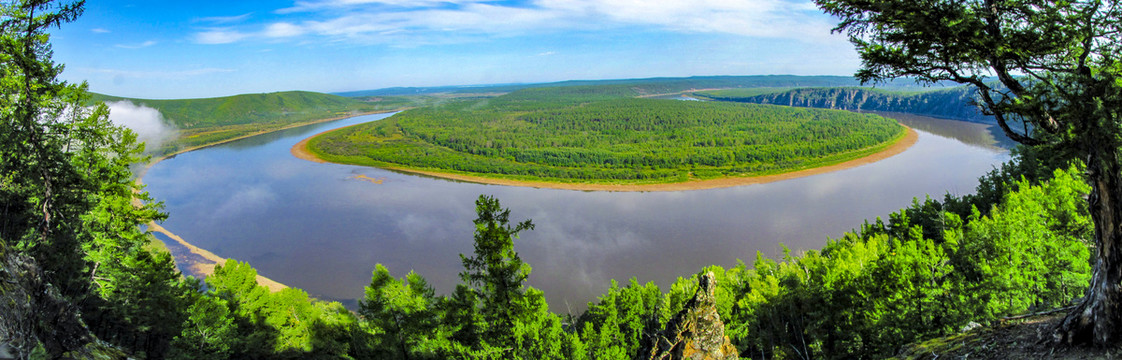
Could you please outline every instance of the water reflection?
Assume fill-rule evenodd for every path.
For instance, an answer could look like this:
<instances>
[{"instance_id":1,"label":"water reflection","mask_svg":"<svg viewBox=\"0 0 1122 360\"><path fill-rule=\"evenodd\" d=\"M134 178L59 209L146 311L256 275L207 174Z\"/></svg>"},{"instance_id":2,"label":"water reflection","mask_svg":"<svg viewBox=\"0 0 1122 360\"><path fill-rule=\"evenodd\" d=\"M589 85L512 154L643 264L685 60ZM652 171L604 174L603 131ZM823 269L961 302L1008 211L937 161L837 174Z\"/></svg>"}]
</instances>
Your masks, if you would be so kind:
<instances>
[{"instance_id":1,"label":"water reflection","mask_svg":"<svg viewBox=\"0 0 1122 360\"><path fill-rule=\"evenodd\" d=\"M688 275L709 264L733 266L739 258L751 264L758 252L771 256L781 254L781 242L797 252L822 246L827 237L837 237L868 219L884 215L908 205L915 196L971 193L978 177L1009 157L1002 149L970 140L985 130L973 124L927 118L910 118L907 124L921 131L917 144L904 153L876 163L842 171L774 183L698 191L638 193L585 192L462 183L357 166L314 163L293 158L288 151L298 140L325 129L379 119L389 115L373 115L258 137L184 154L154 166L144 180L155 198L165 201L170 217L163 226L193 243L222 256L248 261L266 276L330 300L360 298L376 263L385 264L396 277L415 269L442 293L453 289L462 268L458 253L471 253L475 199L481 194L495 195L512 211L512 220L532 219L537 226L516 241L516 248L533 269L529 283L544 290L554 311L578 310L608 287L609 279L654 281L664 289L675 277ZM954 129L935 136L924 128ZM364 181L362 177L382 180L380 184Z\"/></svg>"}]
</instances>

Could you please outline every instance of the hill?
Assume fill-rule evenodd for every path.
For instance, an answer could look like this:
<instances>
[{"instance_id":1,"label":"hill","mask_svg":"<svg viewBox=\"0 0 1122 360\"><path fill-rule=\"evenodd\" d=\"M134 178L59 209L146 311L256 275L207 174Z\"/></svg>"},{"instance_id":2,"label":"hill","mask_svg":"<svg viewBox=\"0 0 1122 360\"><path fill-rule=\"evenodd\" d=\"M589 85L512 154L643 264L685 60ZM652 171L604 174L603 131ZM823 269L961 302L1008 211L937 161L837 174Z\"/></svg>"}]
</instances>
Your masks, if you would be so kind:
<instances>
[{"instance_id":1,"label":"hill","mask_svg":"<svg viewBox=\"0 0 1122 360\"><path fill-rule=\"evenodd\" d=\"M383 97L356 99L327 94L299 91L261 94L247 94L213 98L162 100L125 98L93 93L92 102L111 102L124 101L158 110L166 123L178 129L179 133L177 139L164 145L157 153L168 154L187 148L202 146L248 135L276 130L293 125L366 113L390 111L415 106L417 99L398 97Z\"/></svg>"}]
</instances>

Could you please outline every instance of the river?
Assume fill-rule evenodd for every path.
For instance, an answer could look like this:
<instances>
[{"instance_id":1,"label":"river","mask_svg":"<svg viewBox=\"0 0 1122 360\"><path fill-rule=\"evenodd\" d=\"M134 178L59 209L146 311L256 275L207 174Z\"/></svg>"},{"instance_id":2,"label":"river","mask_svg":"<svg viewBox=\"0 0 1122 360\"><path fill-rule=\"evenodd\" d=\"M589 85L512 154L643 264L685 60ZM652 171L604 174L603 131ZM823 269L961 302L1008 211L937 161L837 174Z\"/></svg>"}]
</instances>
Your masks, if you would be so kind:
<instances>
[{"instance_id":1,"label":"river","mask_svg":"<svg viewBox=\"0 0 1122 360\"><path fill-rule=\"evenodd\" d=\"M838 237L864 222L905 207L916 197L972 193L979 177L1010 157L1006 150L996 145L990 126L915 116L898 117L919 132L918 142L905 152L882 161L845 170L772 183L718 189L676 192L588 192L465 183L357 166L315 163L292 157L289 149L302 139L324 130L385 118L391 113L358 117L267 134L178 155L154 165L143 178L154 198L165 203L169 218L161 225L192 243L222 256L250 262L261 274L319 297L353 305L368 284L375 264L382 263L398 278L413 270L426 278L440 294L451 292L463 267L459 255L472 253L474 201L481 194L495 195L512 213L512 221L532 219L537 228L524 232L514 245L524 261L533 267L528 284L543 290L554 312L579 312L617 278L623 285L633 276L641 282L653 281L665 291L674 278L698 272L704 265L734 266L738 258L751 265L759 251L770 257L781 256L783 243L795 252L822 247L828 237ZM172 252L181 257L183 250L173 245Z\"/></svg>"}]
</instances>

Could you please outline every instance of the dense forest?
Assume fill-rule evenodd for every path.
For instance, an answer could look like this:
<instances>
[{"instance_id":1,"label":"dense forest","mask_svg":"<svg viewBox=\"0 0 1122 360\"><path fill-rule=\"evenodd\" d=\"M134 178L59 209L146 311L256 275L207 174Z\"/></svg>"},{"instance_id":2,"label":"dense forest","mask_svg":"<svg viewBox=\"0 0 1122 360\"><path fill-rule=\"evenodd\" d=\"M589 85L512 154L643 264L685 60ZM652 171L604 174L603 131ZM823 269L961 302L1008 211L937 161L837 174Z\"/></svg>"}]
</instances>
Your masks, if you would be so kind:
<instances>
[{"instance_id":1,"label":"dense forest","mask_svg":"<svg viewBox=\"0 0 1122 360\"><path fill-rule=\"evenodd\" d=\"M577 317L550 313L541 292L524 284L532 268L520 260L515 246L518 235L535 227L489 195L477 198L476 212L473 254L462 254L461 283L451 293L439 294L418 274L371 263L372 278L357 311L311 298L299 288L272 292L256 283L256 271L248 264L231 259L204 280L182 277L169 254L149 246L151 239L141 225L167 216L133 179L128 165L144 160L131 130L110 124L106 105L91 106L85 84L70 84L56 80L62 66L51 61L46 29L74 20L81 12L81 5L21 1L0 5L6 26L0 28L0 70L6 74L0 90L0 207L0 343L21 359L91 358L258 359L626 359L638 357L652 337L695 293L695 276L683 277L664 290L651 283L613 283ZM1092 229L1082 164L1069 164L1050 148L1018 148L1012 161L982 178L975 195L916 200L910 207L866 223L817 250L770 259L758 254L751 265L698 269L716 274L716 308L741 358L883 358L913 340L955 332L971 322L993 323L1005 316L1066 305L1083 294L1092 273L1090 266ZM582 110L562 107L538 114L543 120L555 112L579 114Z\"/></svg>"},{"instance_id":2,"label":"dense forest","mask_svg":"<svg viewBox=\"0 0 1122 360\"><path fill-rule=\"evenodd\" d=\"M976 122L993 123L993 119L981 113L974 104L976 93L963 85L956 87L923 91L889 90L878 88L840 87L819 87L788 89L732 89L697 92L692 94L701 98L723 101L834 109L842 109L854 111L870 111L903 112L921 115Z\"/></svg>"},{"instance_id":3,"label":"dense forest","mask_svg":"<svg viewBox=\"0 0 1122 360\"><path fill-rule=\"evenodd\" d=\"M490 99L460 102L411 110L384 120L332 132L312 139L308 148L323 159L344 163L398 166L559 181L600 181L677 182L697 178L769 174L835 163L871 154L904 135L904 129L891 120L873 115L775 106L628 98L635 94L628 87L575 87L528 89Z\"/></svg>"}]
</instances>

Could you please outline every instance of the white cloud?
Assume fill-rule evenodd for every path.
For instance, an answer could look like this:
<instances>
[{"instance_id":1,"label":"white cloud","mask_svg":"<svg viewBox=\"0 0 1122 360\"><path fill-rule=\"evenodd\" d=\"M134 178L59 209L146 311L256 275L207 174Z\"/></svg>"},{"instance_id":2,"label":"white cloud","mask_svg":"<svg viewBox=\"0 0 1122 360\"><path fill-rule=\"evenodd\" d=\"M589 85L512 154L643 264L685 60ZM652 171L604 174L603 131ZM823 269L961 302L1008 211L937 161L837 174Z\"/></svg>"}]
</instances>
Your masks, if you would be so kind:
<instances>
[{"instance_id":1,"label":"white cloud","mask_svg":"<svg viewBox=\"0 0 1122 360\"><path fill-rule=\"evenodd\" d=\"M229 16L225 16L205 17L196 19L193 21L200 22L205 22L215 24L225 24L236 23L241 22L248 18L252 13L241 14L243 15Z\"/></svg>"},{"instance_id":2,"label":"white cloud","mask_svg":"<svg viewBox=\"0 0 1122 360\"><path fill-rule=\"evenodd\" d=\"M130 49L138 49L152 46L158 43L155 41L150 40L139 44L120 44L114 45L119 48Z\"/></svg>"},{"instance_id":3,"label":"white cloud","mask_svg":"<svg viewBox=\"0 0 1122 360\"><path fill-rule=\"evenodd\" d=\"M218 30L208 30L195 34L195 42L202 44L224 44L236 42L252 36L247 34L236 31Z\"/></svg>"},{"instance_id":4,"label":"white cloud","mask_svg":"<svg viewBox=\"0 0 1122 360\"><path fill-rule=\"evenodd\" d=\"M479 36L511 36L562 30L585 30L629 26L650 26L666 31L686 33L724 33L751 37L817 39L826 38L833 23L807 0L534 0L529 3L515 6L495 4L487 0L324 0L320 1L297 1L294 7L278 10L281 14L303 12L308 20L293 22L275 22L253 31L209 30L196 34L196 41L205 44L229 43L254 38L286 38L309 34L369 42L389 42L399 38L424 43L425 39L460 38Z\"/></svg>"},{"instance_id":5,"label":"white cloud","mask_svg":"<svg viewBox=\"0 0 1122 360\"><path fill-rule=\"evenodd\" d=\"M107 29L101 28L94 28L90 30L95 33L110 33L111 31Z\"/></svg>"},{"instance_id":6,"label":"white cloud","mask_svg":"<svg viewBox=\"0 0 1122 360\"><path fill-rule=\"evenodd\" d=\"M319 1L297 1L294 6L277 10L276 12L282 14L300 12L309 12L330 9L344 8L365 5L377 5L402 8L423 8L449 4L461 4L478 2L495 1L493 0L321 0Z\"/></svg>"},{"instance_id":7,"label":"white cloud","mask_svg":"<svg viewBox=\"0 0 1122 360\"><path fill-rule=\"evenodd\" d=\"M136 105L129 101L119 101L105 104L110 108L109 120L115 124L127 127L135 132L138 137L138 141L146 143L146 149L152 151L158 149L165 141L175 137L177 130L165 122L163 117L158 110L140 105Z\"/></svg>"},{"instance_id":8,"label":"white cloud","mask_svg":"<svg viewBox=\"0 0 1122 360\"><path fill-rule=\"evenodd\" d=\"M759 37L801 37L808 33L823 29L829 30L829 22L820 13L811 1L758 0L683 0L671 1L649 0L540 0L536 3L543 8L554 9L585 18L605 18L617 23L660 26L668 30L683 32L714 32Z\"/></svg>"},{"instance_id":9,"label":"white cloud","mask_svg":"<svg viewBox=\"0 0 1122 360\"><path fill-rule=\"evenodd\" d=\"M305 29L294 24L281 22L268 25L264 31L263 34L268 37L292 37L301 35L305 33Z\"/></svg>"}]
</instances>

